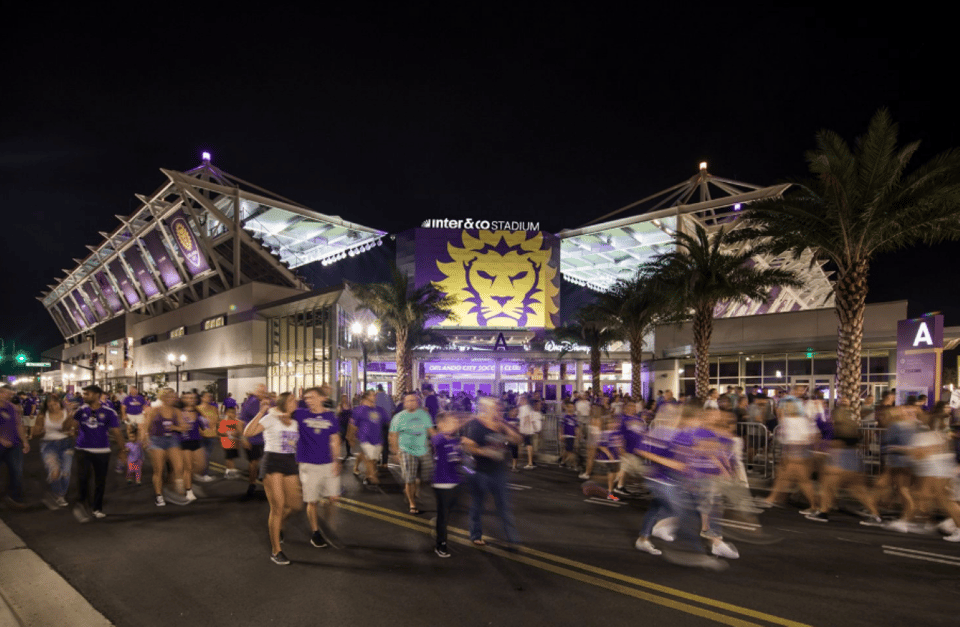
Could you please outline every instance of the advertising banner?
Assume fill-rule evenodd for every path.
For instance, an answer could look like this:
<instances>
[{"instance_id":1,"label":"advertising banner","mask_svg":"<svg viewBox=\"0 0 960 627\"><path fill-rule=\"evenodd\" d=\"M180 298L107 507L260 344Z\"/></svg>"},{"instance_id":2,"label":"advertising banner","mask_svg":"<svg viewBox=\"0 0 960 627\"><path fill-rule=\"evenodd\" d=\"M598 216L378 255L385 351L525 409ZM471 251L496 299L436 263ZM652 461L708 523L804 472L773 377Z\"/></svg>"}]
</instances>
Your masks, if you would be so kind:
<instances>
[{"instance_id":1,"label":"advertising banner","mask_svg":"<svg viewBox=\"0 0 960 627\"><path fill-rule=\"evenodd\" d=\"M195 235L182 211L177 211L169 222L169 229L184 261L184 265L190 274L194 277L211 269L199 246Z\"/></svg>"},{"instance_id":2,"label":"advertising banner","mask_svg":"<svg viewBox=\"0 0 960 627\"><path fill-rule=\"evenodd\" d=\"M119 260L114 260L108 266L109 271L117 281L120 290L129 306L134 306L140 302L140 297L124 267Z\"/></svg>"},{"instance_id":3,"label":"advertising banner","mask_svg":"<svg viewBox=\"0 0 960 627\"><path fill-rule=\"evenodd\" d=\"M95 280L100 292L104 297L109 307L114 313L118 313L124 309L118 296L105 272L101 271L94 275Z\"/></svg>"},{"instance_id":4,"label":"advertising banner","mask_svg":"<svg viewBox=\"0 0 960 627\"><path fill-rule=\"evenodd\" d=\"M424 370L426 374L457 374L494 376L496 365L493 360L487 361L460 361L424 362ZM516 362L500 362L500 375L514 375L523 374L527 371L524 365Z\"/></svg>"},{"instance_id":5,"label":"advertising banner","mask_svg":"<svg viewBox=\"0 0 960 627\"><path fill-rule=\"evenodd\" d=\"M942 373L943 329L943 315L935 315L909 320L898 321L897 358L897 405L904 404L908 396L924 394L928 397L926 406L930 406L938 400Z\"/></svg>"},{"instance_id":6,"label":"advertising banner","mask_svg":"<svg viewBox=\"0 0 960 627\"><path fill-rule=\"evenodd\" d=\"M148 270L139 250L138 246L132 246L123 253L124 258L131 268L135 276L133 277L139 285L148 299L158 295L160 291L152 275Z\"/></svg>"},{"instance_id":7,"label":"advertising banner","mask_svg":"<svg viewBox=\"0 0 960 627\"><path fill-rule=\"evenodd\" d=\"M95 325L97 321L79 290L78 288L71 293L75 302L77 303L82 318L85 322L84 326L86 327Z\"/></svg>"},{"instance_id":8,"label":"advertising banner","mask_svg":"<svg viewBox=\"0 0 960 627\"><path fill-rule=\"evenodd\" d=\"M107 318L107 312L100 301L97 293L93 286L90 282L86 282L80 287L92 307L97 319L101 321Z\"/></svg>"},{"instance_id":9,"label":"advertising banner","mask_svg":"<svg viewBox=\"0 0 960 627\"><path fill-rule=\"evenodd\" d=\"M83 328L78 322L79 315L75 316L70 309L67 299L64 299L56 304L56 309L61 319L71 333L76 333L78 332Z\"/></svg>"},{"instance_id":10,"label":"advertising banner","mask_svg":"<svg viewBox=\"0 0 960 627\"><path fill-rule=\"evenodd\" d=\"M457 319L443 322L439 326L460 327L525 328L556 328L559 316L559 270L560 242L553 234L537 231L475 230L420 228L415 230L415 282L418 288L433 282L444 293L458 299L454 309Z\"/></svg>"},{"instance_id":11,"label":"advertising banner","mask_svg":"<svg viewBox=\"0 0 960 627\"><path fill-rule=\"evenodd\" d=\"M151 256L165 286L169 289L180 285L183 281L170 257L165 245L162 240L160 233L156 230L152 230L143 237L142 240Z\"/></svg>"}]
</instances>

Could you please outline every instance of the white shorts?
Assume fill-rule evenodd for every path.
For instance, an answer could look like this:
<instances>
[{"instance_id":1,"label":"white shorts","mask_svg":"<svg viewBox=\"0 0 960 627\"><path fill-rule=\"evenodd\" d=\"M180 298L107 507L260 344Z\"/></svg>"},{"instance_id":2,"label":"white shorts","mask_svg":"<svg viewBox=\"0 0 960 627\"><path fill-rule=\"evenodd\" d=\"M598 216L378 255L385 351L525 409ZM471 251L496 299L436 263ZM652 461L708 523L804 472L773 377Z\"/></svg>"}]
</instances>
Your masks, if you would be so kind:
<instances>
[{"instance_id":1,"label":"white shorts","mask_svg":"<svg viewBox=\"0 0 960 627\"><path fill-rule=\"evenodd\" d=\"M643 462L643 458L633 454L624 452L621 457L622 466L621 467L628 476L643 476L645 473L645 466Z\"/></svg>"},{"instance_id":2,"label":"white shorts","mask_svg":"<svg viewBox=\"0 0 960 627\"><path fill-rule=\"evenodd\" d=\"M376 461L380 459L383 447L382 445L377 445L364 442L360 442L361 451L366 458Z\"/></svg>"},{"instance_id":3,"label":"white shorts","mask_svg":"<svg viewBox=\"0 0 960 627\"><path fill-rule=\"evenodd\" d=\"M314 503L319 501L323 498L335 498L341 495L341 484L340 475L333 472L334 463L323 464L299 463L299 475L302 487L303 499L305 503Z\"/></svg>"}]
</instances>

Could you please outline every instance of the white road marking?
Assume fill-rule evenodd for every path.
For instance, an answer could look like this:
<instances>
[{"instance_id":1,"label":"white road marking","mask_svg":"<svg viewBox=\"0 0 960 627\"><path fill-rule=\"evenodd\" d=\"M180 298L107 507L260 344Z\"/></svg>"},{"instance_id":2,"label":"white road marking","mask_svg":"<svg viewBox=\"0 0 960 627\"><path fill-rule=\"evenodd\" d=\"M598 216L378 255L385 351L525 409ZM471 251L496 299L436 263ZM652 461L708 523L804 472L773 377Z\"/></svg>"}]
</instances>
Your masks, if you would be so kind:
<instances>
[{"instance_id":1,"label":"white road marking","mask_svg":"<svg viewBox=\"0 0 960 627\"><path fill-rule=\"evenodd\" d=\"M762 526L758 523L752 523L748 521L732 520L723 518L718 522L722 525L745 528L751 530L760 528Z\"/></svg>"},{"instance_id":2,"label":"white road marking","mask_svg":"<svg viewBox=\"0 0 960 627\"><path fill-rule=\"evenodd\" d=\"M886 545L881 545L884 550L888 549L894 551L917 554L950 560L952 560L960 564L960 557L951 555L947 555L904 548Z\"/></svg>"},{"instance_id":3,"label":"white road marking","mask_svg":"<svg viewBox=\"0 0 960 627\"><path fill-rule=\"evenodd\" d=\"M617 507L621 507L622 503L610 501L610 500L593 497L584 500L584 502L603 505L608 506Z\"/></svg>"},{"instance_id":4,"label":"white road marking","mask_svg":"<svg viewBox=\"0 0 960 627\"><path fill-rule=\"evenodd\" d=\"M517 484L507 483L506 485L509 489L518 490L527 490L532 489L532 486L529 486Z\"/></svg>"},{"instance_id":5,"label":"white road marking","mask_svg":"<svg viewBox=\"0 0 960 627\"><path fill-rule=\"evenodd\" d=\"M933 562L956 566L960 566L960 561L954 561L942 559L937 559L920 555L900 552L896 551L884 550L884 554L892 555Z\"/></svg>"}]
</instances>

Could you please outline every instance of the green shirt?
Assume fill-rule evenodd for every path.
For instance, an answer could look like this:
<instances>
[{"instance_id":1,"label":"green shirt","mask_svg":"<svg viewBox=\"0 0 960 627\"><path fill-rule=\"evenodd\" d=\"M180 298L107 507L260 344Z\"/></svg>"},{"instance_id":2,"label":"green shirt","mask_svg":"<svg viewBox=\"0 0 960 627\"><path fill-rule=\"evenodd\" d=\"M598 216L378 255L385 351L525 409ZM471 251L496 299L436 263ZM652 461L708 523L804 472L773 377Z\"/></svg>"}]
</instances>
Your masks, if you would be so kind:
<instances>
[{"instance_id":1,"label":"green shirt","mask_svg":"<svg viewBox=\"0 0 960 627\"><path fill-rule=\"evenodd\" d=\"M422 456L427 454L428 448L429 429L433 427L430 415L421 407L412 412L403 411L394 416L390 425L390 433L399 433L398 442L400 450L414 456Z\"/></svg>"}]
</instances>

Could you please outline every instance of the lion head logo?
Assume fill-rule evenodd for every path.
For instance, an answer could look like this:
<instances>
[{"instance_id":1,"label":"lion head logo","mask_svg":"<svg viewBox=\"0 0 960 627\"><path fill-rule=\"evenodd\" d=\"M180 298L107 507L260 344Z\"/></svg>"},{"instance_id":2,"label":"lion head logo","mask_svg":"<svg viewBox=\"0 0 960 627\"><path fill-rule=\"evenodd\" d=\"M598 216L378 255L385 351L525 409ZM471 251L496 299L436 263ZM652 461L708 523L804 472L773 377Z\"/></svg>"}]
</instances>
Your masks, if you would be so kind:
<instances>
[{"instance_id":1,"label":"lion head logo","mask_svg":"<svg viewBox=\"0 0 960 627\"><path fill-rule=\"evenodd\" d=\"M531 235L522 231L478 231L476 238L464 229L461 234L461 247L450 241L446 247L452 262L437 261L437 267L446 277L434 283L442 292L459 298L454 310L459 320L455 323L460 326L525 327L553 327L553 317L559 312L556 300L558 289L555 280L558 271L550 262L553 252L540 233Z\"/></svg>"}]
</instances>

